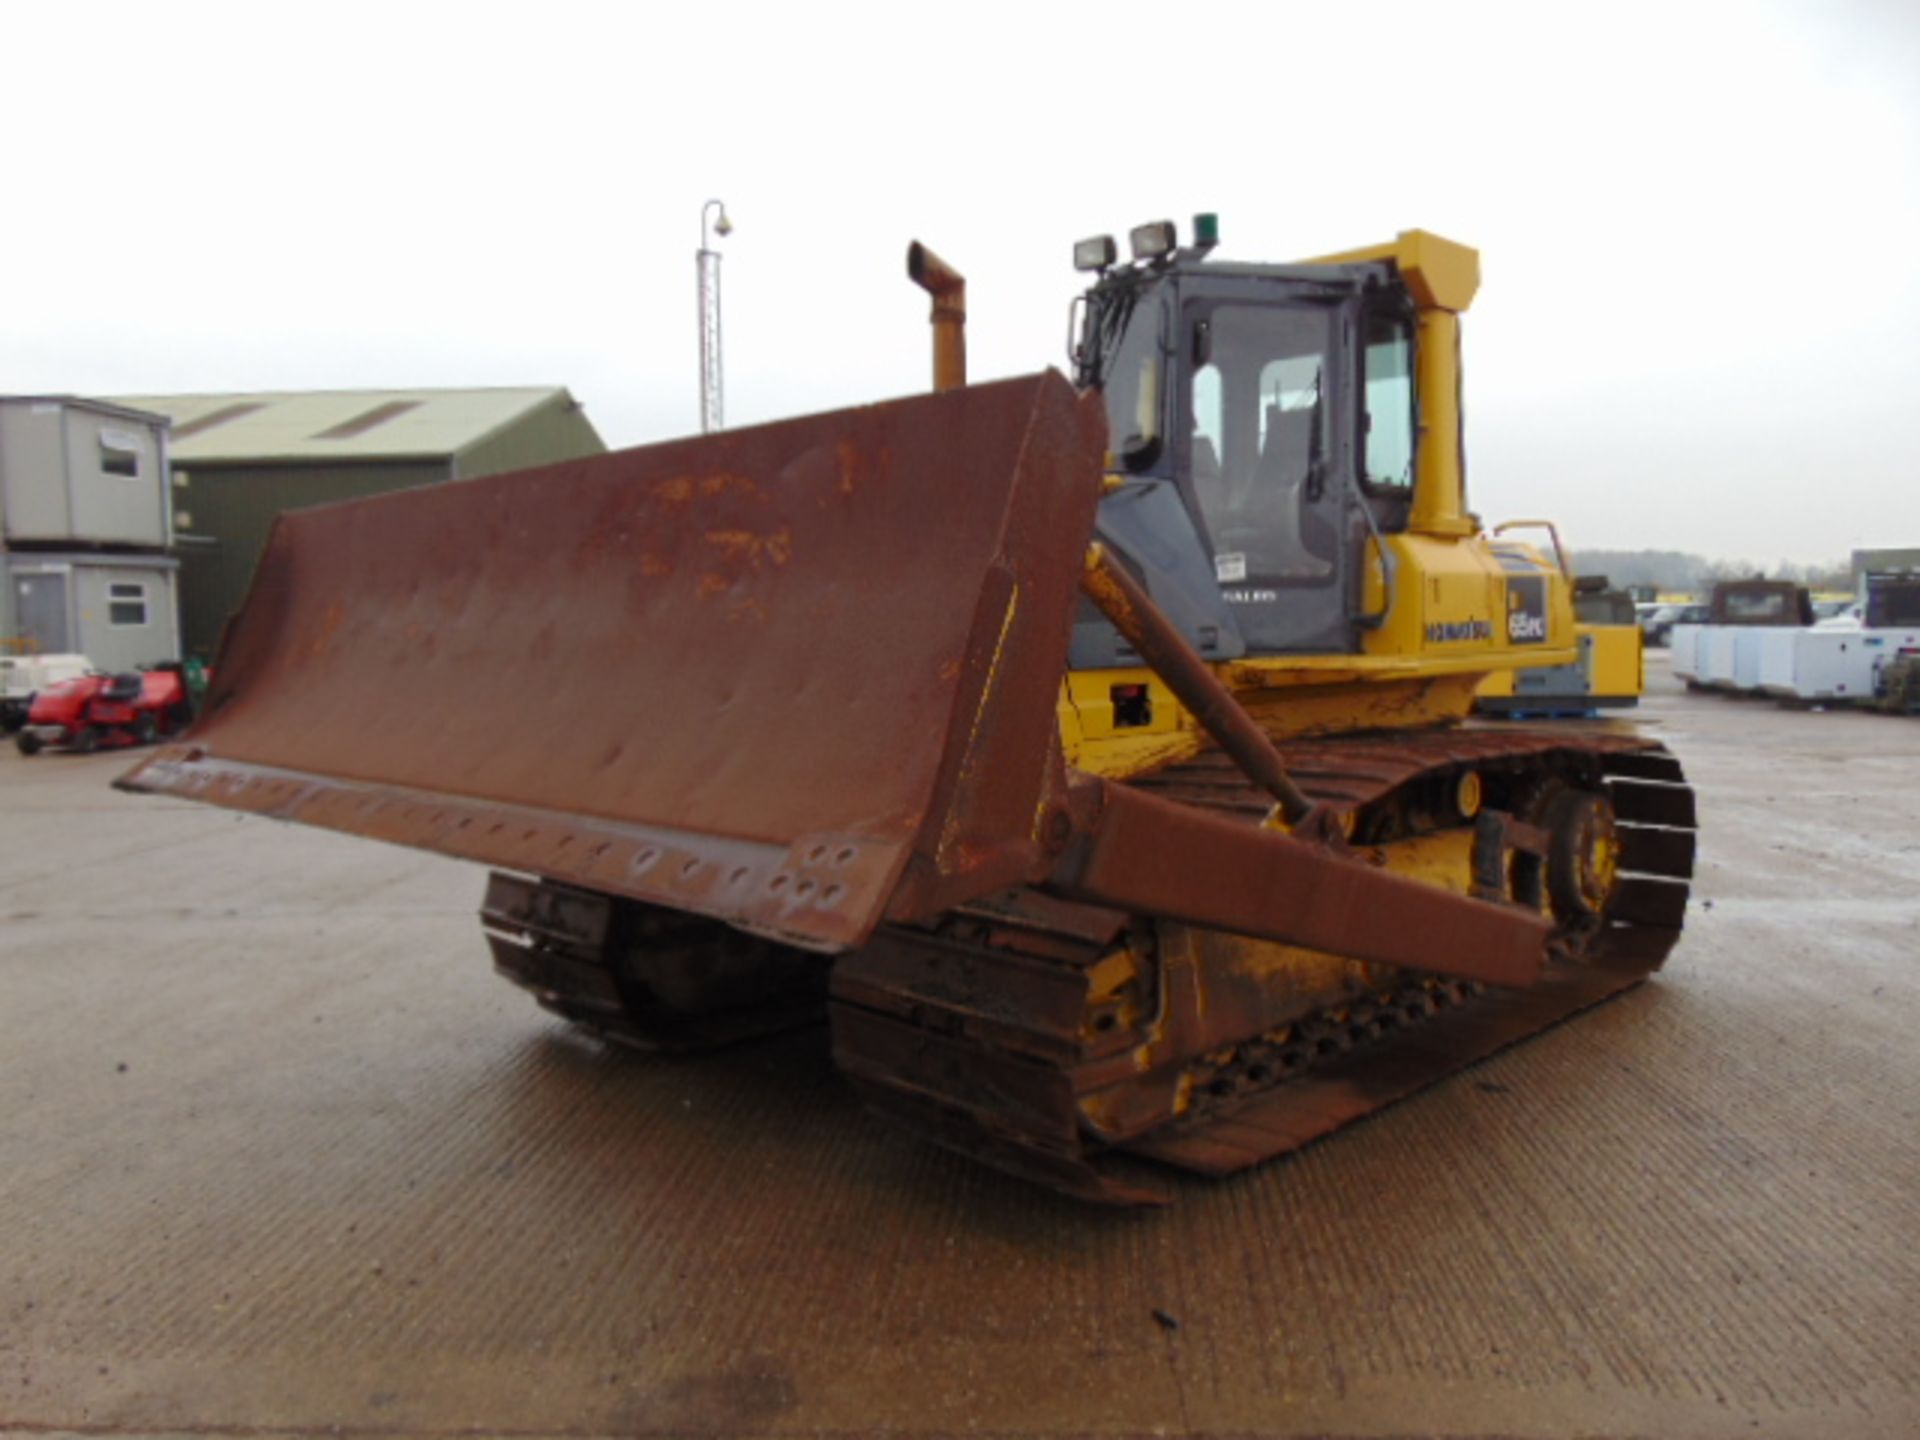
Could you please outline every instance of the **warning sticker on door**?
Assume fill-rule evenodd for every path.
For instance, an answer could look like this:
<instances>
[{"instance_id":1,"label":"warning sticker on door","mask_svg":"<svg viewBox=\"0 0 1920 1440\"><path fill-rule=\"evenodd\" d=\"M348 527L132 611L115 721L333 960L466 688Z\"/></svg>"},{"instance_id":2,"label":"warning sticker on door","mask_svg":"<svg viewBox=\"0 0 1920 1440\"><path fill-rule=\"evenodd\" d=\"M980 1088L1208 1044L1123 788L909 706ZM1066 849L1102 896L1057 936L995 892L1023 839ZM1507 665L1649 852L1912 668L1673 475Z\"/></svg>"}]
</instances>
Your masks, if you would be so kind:
<instances>
[{"instance_id":1,"label":"warning sticker on door","mask_svg":"<svg viewBox=\"0 0 1920 1440\"><path fill-rule=\"evenodd\" d=\"M1215 555L1216 579L1218 583L1230 583L1244 581L1247 577L1247 560L1244 553L1229 553Z\"/></svg>"}]
</instances>

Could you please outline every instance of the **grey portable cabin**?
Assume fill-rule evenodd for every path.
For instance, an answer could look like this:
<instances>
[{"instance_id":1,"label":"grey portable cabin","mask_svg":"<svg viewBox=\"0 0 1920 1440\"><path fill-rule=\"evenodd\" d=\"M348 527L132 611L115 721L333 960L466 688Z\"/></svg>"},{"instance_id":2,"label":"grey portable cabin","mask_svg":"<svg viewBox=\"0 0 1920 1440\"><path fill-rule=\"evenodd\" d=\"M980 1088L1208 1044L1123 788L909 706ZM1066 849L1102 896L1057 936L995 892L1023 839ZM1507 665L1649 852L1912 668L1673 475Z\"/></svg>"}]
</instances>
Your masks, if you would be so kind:
<instances>
[{"instance_id":1,"label":"grey portable cabin","mask_svg":"<svg viewBox=\"0 0 1920 1440\"><path fill-rule=\"evenodd\" d=\"M125 671L179 657L177 562L169 553L173 539L168 423L164 416L128 406L73 396L0 396L0 644L15 651L84 654L99 668Z\"/></svg>"},{"instance_id":2,"label":"grey portable cabin","mask_svg":"<svg viewBox=\"0 0 1920 1440\"><path fill-rule=\"evenodd\" d=\"M169 556L91 552L0 552L0 631L25 652L84 654L96 668L115 671L142 669L180 657L177 592L178 561Z\"/></svg>"}]
</instances>

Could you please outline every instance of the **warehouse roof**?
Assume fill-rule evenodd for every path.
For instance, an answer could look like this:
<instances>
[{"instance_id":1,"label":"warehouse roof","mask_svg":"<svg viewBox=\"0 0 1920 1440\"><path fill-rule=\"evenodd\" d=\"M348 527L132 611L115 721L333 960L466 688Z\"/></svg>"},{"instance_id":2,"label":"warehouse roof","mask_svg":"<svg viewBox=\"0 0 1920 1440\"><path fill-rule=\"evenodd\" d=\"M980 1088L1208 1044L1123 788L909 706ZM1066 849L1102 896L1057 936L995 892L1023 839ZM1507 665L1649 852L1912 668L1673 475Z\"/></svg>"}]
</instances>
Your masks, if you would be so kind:
<instances>
[{"instance_id":1,"label":"warehouse roof","mask_svg":"<svg viewBox=\"0 0 1920 1440\"><path fill-rule=\"evenodd\" d=\"M575 402L561 387L278 392L122 397L116 402L172 418L171 458L176 465L226 461L420 459L455 456L495 432L550 404Z\"/></svg>"},{"instance_id":2,"label":"warehouse roof","mask_svg":"<svg viewBox=\"0 0 1920 1440\"><path fill-rule=\"evenodd\" d=\"M148 423L163 423L167 417L163 414L148 412L129 405L69 394L51 394L47 395L0 395L0 404L53 405L83 409L106 415Z\"/></svg>"}]
</instances>

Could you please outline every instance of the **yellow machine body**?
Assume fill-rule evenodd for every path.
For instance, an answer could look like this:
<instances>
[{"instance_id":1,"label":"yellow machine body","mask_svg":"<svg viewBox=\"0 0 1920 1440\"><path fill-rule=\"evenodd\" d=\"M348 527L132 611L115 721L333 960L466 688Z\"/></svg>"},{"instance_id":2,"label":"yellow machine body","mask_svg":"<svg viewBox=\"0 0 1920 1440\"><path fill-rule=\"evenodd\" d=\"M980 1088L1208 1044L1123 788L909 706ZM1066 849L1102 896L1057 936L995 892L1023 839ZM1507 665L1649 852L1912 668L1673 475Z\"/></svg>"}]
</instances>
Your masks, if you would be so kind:
<instances>
[{"instance_id":1,"label":"yellow machine body","mask_svg":"<svg viewBox=\"0 0 1920 1440\"><path fill-rule=\"evenodd\" d=\"M1442 536L1406 534L1385 537L1395 581L1383 625L1365 636L1358 654L1285 656L1231 661L1214 667L1220 678L1278 739L1364 730L1428 727L1468 716L1484 687L1512 686L1511 675L1525 667L1580 665L1588 652L1578 638L1568 583L1549 560L1528 548L1502 542L1506 562L1480 533ZM1199 725L1145 669L1069 672L1060 703L1062 741L1074 763L1103 775L1126 776L1200 752L1210 742ZM1508 582L1520 550L1547 599L1546 644L1516 645L1509 636ZM1115 725L1113 693L1137 685L1150 685L1150 721L1135 728ZM1366 574L1370 609L1381 609L1383 567L1375 560ZM1609 680L1618 680L1621 646L1609 644Z\"/></svg>"},{"instance_id":2,"label":"yellow machine body","mask_svg":"<svg viewBox=\"0 0 1920 1440\"><path fill-rule=\"evenodd\" d=\"M1476 707L1489 713L1521 713L1542 718L1559 715L1590 715L1599 708L1635 706L1644 690L1643 637L1637 625L1576 623L1577 660L1572 667L1538 667L1545 674L1536 689L1522 690L1533 667L1494 671L1481 682L1475 694Z\"/></svg>"},{"instance_id":3,"label":"yellow machine body","mask_svg":"<svg viewBox=\"0 0 1920 1440\"><path fill-rule=\"evenodd\" d=\"M1406 285L1417 325L1416 404L1423 421L1407 527L1371 540L1365 553L1362 606L1382 622L1363 633L1357 653L1293 654L1236 660L1215 666L1218 676L1276 738L1431 726L1459 720L1473 711L1476 694L1508 691L1516 670L1583 665L1591 650L1577 638L1571 584L1560 565L1529 545L1488 536L1466 505L1460 434L1459 320L1479 288L1479 256L1470 248L1417 229L1385 244L1322 257L1315 264L1389 263ZM1197 753L1209 743L1203 730L1144 670L1070 671L1060 701L1062 741L1074 763L1105 776L1136 775ZM1518 638L1511 604L1516 577L1539 590L1542 627ZM1148 685L1150 720L1135 726L1115 725L1113 693ZM1604 643L1603 684L1621 683L1621 646L1611 638ZM1125 474L1109 475L1110 490L1126 484Z\"/></svg>"}]
</instances>

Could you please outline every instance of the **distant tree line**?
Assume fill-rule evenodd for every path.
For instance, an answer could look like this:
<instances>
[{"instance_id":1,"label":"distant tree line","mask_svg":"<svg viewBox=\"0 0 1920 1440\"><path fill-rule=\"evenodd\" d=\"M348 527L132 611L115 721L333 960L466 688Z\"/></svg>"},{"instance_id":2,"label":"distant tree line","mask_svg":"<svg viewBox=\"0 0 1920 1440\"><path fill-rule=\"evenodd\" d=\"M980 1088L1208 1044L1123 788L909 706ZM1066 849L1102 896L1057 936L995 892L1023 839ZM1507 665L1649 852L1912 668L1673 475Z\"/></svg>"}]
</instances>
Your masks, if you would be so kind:
<instances>
[{"instance_id":1,"label":"distant tree line","mask_svg":"<svg viewBox=\"0 0 1920 1440\"><path fill-rule=\"evenodd\" d=\"M1573 559L1580 575L1605 575L1614 586L1625 589L1644 587L1663 592L1705 593L1717 581L1758 577L1791 580L1817 590L1852 592L1851 557L1820 563L1802 564L1783 559L1769 566L1746 560L1712 560L1699 555L1678 551L1575 549Z\"/></svg>"}]
</instances>

